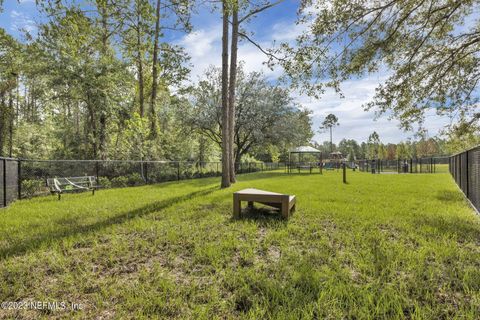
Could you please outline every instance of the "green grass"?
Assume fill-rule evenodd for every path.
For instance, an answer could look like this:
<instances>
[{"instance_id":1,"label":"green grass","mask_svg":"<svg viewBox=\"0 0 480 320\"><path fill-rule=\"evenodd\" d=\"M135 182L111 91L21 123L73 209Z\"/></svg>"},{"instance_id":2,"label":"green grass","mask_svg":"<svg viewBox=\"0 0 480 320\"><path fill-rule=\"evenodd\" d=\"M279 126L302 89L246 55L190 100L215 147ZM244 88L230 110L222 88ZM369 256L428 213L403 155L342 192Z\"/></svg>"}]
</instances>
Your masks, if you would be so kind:
<instances>
[{"instance_id":1,"label":"green grass","mask_svg":"<svg viewBox=\"0 0 480 320\"><path fill-rule=\"evenodd\" d=\"M375 175L348 171L348 185L341 184L341 172L329 171L323 174L258 173L240 176L238 184L227 190L218 190L218 177L133 188L102 190L92 197L89 193L63 196L60 202L53 196L18 202L0 212L0 301L60 301L80 303L83 310L33 311L0 310L0 318L113 318L117 319L168 318L335 319L423 319L480 319L480 219L469 207L448 174ZM289 221L279 220L278 215L264 209L249 213L239 220L231 219L232 191L252 187L297 195L297 211Z\"/></svg>"}]
</instances>

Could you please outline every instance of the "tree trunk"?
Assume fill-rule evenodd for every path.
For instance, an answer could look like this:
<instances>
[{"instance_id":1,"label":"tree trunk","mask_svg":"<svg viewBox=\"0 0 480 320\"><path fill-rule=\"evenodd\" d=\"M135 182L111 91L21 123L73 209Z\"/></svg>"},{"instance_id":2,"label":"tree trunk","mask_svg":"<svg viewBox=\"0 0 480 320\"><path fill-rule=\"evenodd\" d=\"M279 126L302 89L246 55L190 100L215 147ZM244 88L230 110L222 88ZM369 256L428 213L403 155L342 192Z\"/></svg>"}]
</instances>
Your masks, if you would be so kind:
<instances>
[{"instance_id":1,"label":"tree trunk","mask_svg":"<svg viewBox=\"0 0 480 320\"><path fill-rule=\"evenodd\" d=\"M19 89L20 91L20 77L21 76L17 75L17 81L16 98L16 105L15 120L16 118L15 124L18 125L19 123L19 114L20 110L19 106L20 96Z\"/></svg>"},{"instance_id":2,"label":"tree trunk","mask_svg":"<svg viewBox=\"0 0 480 320\"><path fill-rule=\"evenodd\" d=\"M143 59L141 47L141 27L140 10L141 10L138 6L139 4L137 3L137 59L138 75L139 97L139 111L141 117L144 118L144 100L145 102L144 93L144 89L143 66Z\"/></svg>"},{"instance_id":3,"label":"tree trunk","mask_svg":"<svg viewBox=\"0 0 480 320\"><path fill-rule=\"evenodd\" d=\"M92 133L92 138L88 137L88 132L86 132L89 141L92 143L93 159L97 159L98 154L97 137L98 134L97 129L96 119L95 112L95 106L92 106L90 96L88 93L86 99L87 97L86 105L90 118L89 126L88 126Z\"/></svg>"},{"instance_id":4,"label":"tree trunk","mask_svg":"<svg viewBox=\"0 0 480 320\"><path fill-rule=\"evenodd\" d=\"M5 135L4 133L6 125L6 115L5 98L4 93L1 93L0 104L0 156L4 156L3 149L4 149L5 139Z\"/></svg>"},{"instance_id":5,"label":"tree trunk","mask_svg":"<svg viewBox=\"0 0 480 320\"><path fill-rule=\"evenodd\" d=\"M155 109L157 94L158 79L157 78L158 70L157 66L158 54L158 47L160 28L160 12L161 0L157 0L156 11L156 18L154 38L153 58L152 65L152 86L150 102L150 110L151 122L150 135L155 138L157 133L156 124L156 113Z\"/></svg>"},{"instance_id":6,"label":"tree trunk","mask_svg":"<svg viewBox=\"0 0 480 320\"><path fill-rule=\"evenodd\" d=\"M330 153L334 152L333 151L333 147L332 134L332 127L330 127Z\"/></svg>"},{"instance_id":7,"label":"tree trunk","mask_svg":"<svg viewBox=\"0 0 480 320\"><path fill-rule=\"evenodd\" d=\"M228 11L226 6L226 0L223 0L222 5L223 18L222 41L222 117L222 175L221 188L226 188L230 186L230 156L231 158L229 143L230 139L229 138L230 133L229 126L228 85L228 34L229 28L228 23Z\"/></svg>"},{"instance_id":8,"label":"tree trunk","mask_svg":"<svg viewBox=\"0 0 480 320\"><path fill-rule=\"evenodd\" d=\"M236 82L237 64L238 42L238 30L239 26L238 15L238 0L233 2L232 15L232 29L231 52L230 70L229 91L229 139L230 167L230 182L234 183L236 182L235 171L235 162L236 158L234 155L235 111L235 90Z\"/></svg>"},{"instance_id":9,"label":"tree trunk","mask_svg":"<svg viewBox=\"0 0 480 320\"><path fill-rule=\"evenodd\" d=\"M104 92L101 96L103 106L102 104L100 108L99 125L99 135L98 150L100 158L103 160L107 159L106 152L106 134L107 114L107 110L105 110L107 103L107 98ZM106 5L105 3L101 8L101 14L102 32L102 54L104 58L108 55L108 29ZM103 70L102 74L106 74L106 68L104 64L102 66Z\"/></svg>"},{"instance_id":10,"label":"tree trunk","mask_svg":"<svg viewBox=\"0 0 480 320\"><path fill-rule=\"evenodd\" d=\"M13 134L14 118L14 114L13 93L13 89L10 90L9 99L9 109L7 115L8 113L9 121L8 119L9 124L8 137L9 137L8 146L8 156L12 158L13 148Z\"/></svg>"}]
</instances>

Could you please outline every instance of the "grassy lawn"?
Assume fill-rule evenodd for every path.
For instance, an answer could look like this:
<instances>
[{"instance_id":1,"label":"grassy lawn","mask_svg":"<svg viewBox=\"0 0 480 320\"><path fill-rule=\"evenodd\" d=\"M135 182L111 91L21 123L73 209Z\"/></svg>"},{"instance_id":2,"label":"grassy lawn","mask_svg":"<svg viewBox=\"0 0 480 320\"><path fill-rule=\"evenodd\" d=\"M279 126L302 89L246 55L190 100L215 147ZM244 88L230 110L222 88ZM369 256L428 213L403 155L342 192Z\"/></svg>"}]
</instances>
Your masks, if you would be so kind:
<instances>
[{"instance_id":1,"label":"grassy lawn","mask_svg":"<svg viewBox=\"0 0 480 320\"><path fill-rule=\"evenodd\" d=\"M301 318L360 319L406 318L423 319L480 319L480 219L468 206L448 174L378 175L349 171L349 184L343 186L340 173L329 171L321 175L295 174L289 175L279 172L259 173L240 176L237 184L229 190L218 190L218 177L141 187L99 191L93 198L90 194L65 195L60 202L53 196L18 202L0 212L0 301L59 301L80 303L83 310L32 311L0 310L0 318L36 318L40 316L64 318L205 318L297 319ZM250 213L240 220L231 220L232 191L252 187L297 195L297 211L287 223L264 208Z\"/></svg>"}]
</instances>

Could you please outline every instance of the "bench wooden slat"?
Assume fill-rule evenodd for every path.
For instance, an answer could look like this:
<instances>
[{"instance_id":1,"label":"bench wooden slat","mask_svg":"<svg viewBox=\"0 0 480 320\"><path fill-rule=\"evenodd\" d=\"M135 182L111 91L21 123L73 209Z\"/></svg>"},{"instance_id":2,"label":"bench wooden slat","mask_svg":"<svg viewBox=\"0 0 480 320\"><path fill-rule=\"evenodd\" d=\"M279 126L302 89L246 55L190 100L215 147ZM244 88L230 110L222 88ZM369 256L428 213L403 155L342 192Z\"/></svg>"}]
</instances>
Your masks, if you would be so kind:
<instances>
[{"instance_id":1,"label":"bench wooden slat","mask_svg":"<svg viewBox=\"0 0 480 320\"><path fill-rule=\"evenodd\" d=\"M244 189L234 193L233 196L233 206L234 216L236 217L240 216L241 212L241 201L248 201L250 207L255 202L274 207L280 209L282 214L286 218L288 218L291 212L295 210L296 201L296 197L293 195L289 195L283 194L267 191L250 188L248 189Z\"/></svg>"}]
</instances>

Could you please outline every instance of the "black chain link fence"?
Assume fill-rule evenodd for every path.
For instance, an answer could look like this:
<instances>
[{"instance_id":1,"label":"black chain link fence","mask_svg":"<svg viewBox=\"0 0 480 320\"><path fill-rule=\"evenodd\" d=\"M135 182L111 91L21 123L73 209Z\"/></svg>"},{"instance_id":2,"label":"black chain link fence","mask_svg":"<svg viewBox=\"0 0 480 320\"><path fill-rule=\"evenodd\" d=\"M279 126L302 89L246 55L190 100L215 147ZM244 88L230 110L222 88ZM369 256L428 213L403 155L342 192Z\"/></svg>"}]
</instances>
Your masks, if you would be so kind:
<instances>
[{"instance_id":1,"label":"black chain link fence","mask_svg":"<svg viewBox=\"0 0 480 320\"><path fill-rule=\"evenodd\" d=\"M393 160L359 160L355 161L357 167L363 172L386 173L444 173L448 172L449 157L429 157L427 158L417 158Z\"/></svg>"},{"instance_id":2,"label":"black chain link fence","mask_svg":"<svg viewBox=\"0 0 480 320\"><path fill-rule=\"evenodd\" d=\"M460 188L476 209L480 212L480 146L476 147L454 155L449 158L449 170L455 181Z\"/></svg>"},{"instance_id":3,"label":"black chain link fence","mask_svg":"<svg viewBox=\"0 0 480 320\"><path fill-rule=\"evenodd\" d=\"M171 181L209 177L221 175L221 162L182 162L160 161L132 161L112 160L108 161L94 160L31 160L4 158L0 158L0 207L4 207L16 199L28 198L49 193L46 183L47 178L62 177L95 176L98 184L102 188L137 186L141 185ZM450 171L459 185L476 206L480 206L480 199L477 190L480 188L477 167L480 163L480 147L452 157L444 157L398 160L358 160L353 163L347 162L349 168L356 168L364 172L371 172L373 167L376 173L424 173L447 172L450 164ZM236 170L238 174L282 169L287 172L286 163L269 163L249 162L236 164Z\"/></svg>"},{"instance_id":4,"label":"black chain link fence","mask_svg":"<svg viewBox=\"0 0 480 320\"><path fill-rule=\"evenodd\" d=\"M127 161L113 160L109 161L91 160L32 160L0 158L0 207L4 207L16 199L29 198L34 196L48 194L49 190L46 185L47 178L64 177L95 176L100 188L123 187L135 186L172 181L217 176L221 176L221 162L180 162L158 161ZM285 169L284 163L265 163L249 162L249 163L236 163L236 170L237 174Z\"/></svg>"}]
</instances>

